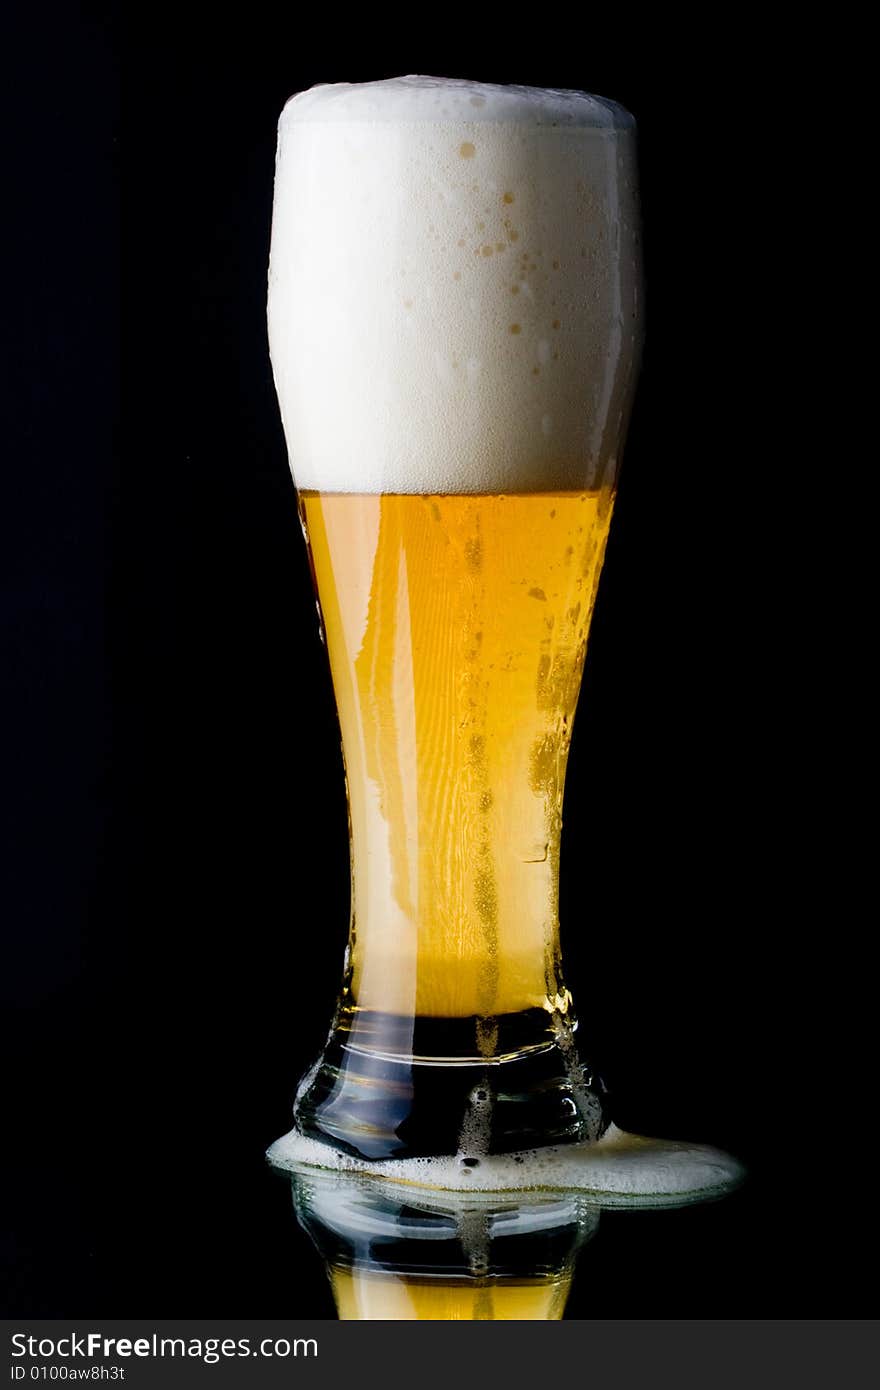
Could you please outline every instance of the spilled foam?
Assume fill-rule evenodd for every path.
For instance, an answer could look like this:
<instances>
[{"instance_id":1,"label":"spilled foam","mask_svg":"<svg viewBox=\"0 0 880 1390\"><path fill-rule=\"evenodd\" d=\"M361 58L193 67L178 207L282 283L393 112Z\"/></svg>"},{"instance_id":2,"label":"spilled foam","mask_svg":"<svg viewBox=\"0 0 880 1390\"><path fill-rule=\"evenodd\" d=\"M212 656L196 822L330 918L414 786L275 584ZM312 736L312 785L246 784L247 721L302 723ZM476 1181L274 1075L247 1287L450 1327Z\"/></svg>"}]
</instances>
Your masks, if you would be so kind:
<instances>
[{"instance_id":1,"label":"spilled foam","mask_svg":"<svg viewBox=\"0 0 880 1390\"><path fill-rule=\"evenodd\" d=\"M294 478L299 488L355 492L497 492L578 489L611 481L622 445L640 341L637 209L633 119L612 102L582 93L414 77L375 83L316 87L288 101L279 124L268 299L271 359Z\"/></svg>"},{"instance_id":2,"label":"spilled foam","mask_svg":"<svg viewBox=\"0 0 880 1390\"><path fill-rule=\"evenodd\" d=\"M583 1192L602 1206L655 1206L678 1205L719 1196L737 1186L744 1178L744 1168L734 1157L709 1146L635 1136L612 1125L599 1141L480 1158L478 1162L458 1156L367 1161L345 1154L294 1130L273 1144L266 1155L273 1166L290 1172L312 1167L343 1173L362 1173L424 1188L464 1192L527 1192L563 1190Z\"/></svg>"}]
</instances>

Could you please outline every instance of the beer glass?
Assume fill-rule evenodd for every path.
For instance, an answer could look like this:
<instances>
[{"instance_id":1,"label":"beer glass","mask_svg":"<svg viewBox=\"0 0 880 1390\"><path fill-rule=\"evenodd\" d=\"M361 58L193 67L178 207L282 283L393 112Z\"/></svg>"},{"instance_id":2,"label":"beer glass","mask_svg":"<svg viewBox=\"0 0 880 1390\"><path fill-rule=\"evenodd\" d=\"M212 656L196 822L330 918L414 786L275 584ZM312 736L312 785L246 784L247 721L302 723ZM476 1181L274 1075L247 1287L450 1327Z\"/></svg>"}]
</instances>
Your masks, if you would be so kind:
<instances>
[{"instance_id":1,"label":"beer glass","mask_svg":"<svg viewBox=\"0 0 880 1390\"><path fill-rule=\"evenodd\" d=\"M575 1045L576 1016L559 957L558 885L563 783L588 634L611 515L640 347L639 240L633 119L612 101L586 94L417 77L313 88L288 102L279 125L268 303L271 360L341 724L350 824L352 908L341 993L327 1043L295 1095L295 1133L358 1161L451 1157L465 1175L485 1157L598 1139L608 1124L602 1084Z\"/></svg>"}]
</instances>

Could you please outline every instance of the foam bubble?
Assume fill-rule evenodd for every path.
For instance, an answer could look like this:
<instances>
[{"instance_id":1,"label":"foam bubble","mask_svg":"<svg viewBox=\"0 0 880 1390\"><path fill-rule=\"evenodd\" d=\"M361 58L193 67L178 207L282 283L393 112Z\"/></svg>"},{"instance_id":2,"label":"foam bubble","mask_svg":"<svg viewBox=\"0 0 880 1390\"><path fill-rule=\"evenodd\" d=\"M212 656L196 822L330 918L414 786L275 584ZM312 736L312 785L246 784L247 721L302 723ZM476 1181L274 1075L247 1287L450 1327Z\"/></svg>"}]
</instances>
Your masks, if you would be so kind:
<instances>
[{"instance_id":1,"label":"foam bubble","mask_svg":"<svg viewBox=\"0 0 880 1390\"><path fill-rule=\"evenodd\" d=\"M623 436L639 347L639 299L633 118L611 101L581 93L411 77L366 84L321 86L293 97L280 119L269 279L269 334L273 368L294 478L301 488L369 492L496 492L582 488L608 481Z\"/></svg>"},{"instance_id":2,"label":"foam bubble","mask_svg":"<svg viewBox=\"0 0 880 1390\"><path fill-rule=\"evenodd\" d=\"M583 1192L603 1206L654 1206L677 1205L721 1195L737 1186L744 1177L744 1168L735 1158L713 1147L632 1135L611 1125L600 1141L551 1147L514 1154L482 1156L477 1166L464 1166L459 1155L366 1162L341 1152L293 1130L271 1146L266 1157L273 1166L289 1171L313 1167L344 1173L361 1173L420 1187L453 1191L516 1192L559 1190Z\"/></svg>"}]
</instances>

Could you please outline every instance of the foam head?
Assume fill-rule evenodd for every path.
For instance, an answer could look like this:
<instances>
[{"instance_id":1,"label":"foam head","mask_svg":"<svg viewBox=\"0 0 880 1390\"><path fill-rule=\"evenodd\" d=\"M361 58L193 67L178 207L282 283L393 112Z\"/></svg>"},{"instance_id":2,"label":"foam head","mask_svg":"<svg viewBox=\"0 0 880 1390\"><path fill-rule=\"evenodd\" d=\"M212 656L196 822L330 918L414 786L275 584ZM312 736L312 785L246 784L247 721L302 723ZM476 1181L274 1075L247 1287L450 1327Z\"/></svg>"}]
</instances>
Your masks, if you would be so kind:
<instances>
[{"instance_id":1,"label":"foam head","mask_svg":"<svg viewBox=\"0 0 880 1390\"><path fill-rule=\"evenodd\" d=\"M588 94L409 76L373 84L320 86L291 98L282 114L279 129L269 281L269 333L272 363L294 478L299 488L353 492L441 493L542 491L600 486L613 478L625 431L640 342L638 224L633 119L618 105Z\"/></svg>"}]
</instances>

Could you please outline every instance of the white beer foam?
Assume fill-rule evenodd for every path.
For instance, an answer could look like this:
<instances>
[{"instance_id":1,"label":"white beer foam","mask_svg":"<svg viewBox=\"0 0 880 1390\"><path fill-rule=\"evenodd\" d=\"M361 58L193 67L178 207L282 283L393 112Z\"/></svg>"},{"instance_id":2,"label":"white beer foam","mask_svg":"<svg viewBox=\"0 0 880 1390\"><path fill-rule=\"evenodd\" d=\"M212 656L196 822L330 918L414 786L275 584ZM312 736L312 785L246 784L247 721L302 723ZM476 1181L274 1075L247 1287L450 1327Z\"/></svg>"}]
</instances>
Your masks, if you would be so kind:
<instances>
[{"instance_id":1,"label":"white beer foam","mask_svg":"<svg viewBox=\"0 0 880 1390\"><path fill-rule=\"evenodd\" d=\"M631 1135L611 1125L600 1141L551 1147L511 1154L480 1157L476 1167L463 1162L465 1155L366 1161L338 1151L295 1130L273 1144L266 1155L271 1165L291 1172L307 1166L348 1173L363 1173L431 1189L489 1192L555 1190L578 1191L594 1196L599 1205L674 1206L719 1195L737 1186L744 1178L744 1168L735 1158L714 1147Z\"/></svg>"},{"instance_id":2,"label":"white beer foam","mask_svg":"<svg viewBox=\"0 0 880 1390\"><path fill-rule=\"evenodd\" d=\"M372 84L319 86L290 99L279 122L269 287L269 335L273 369L295 482L300 488L360 492L489 492L579 489L611 480L621 445L639 348L638 230L633 119L615 103L588 94L409 76Z\"/></svg>"}]
</instances>

